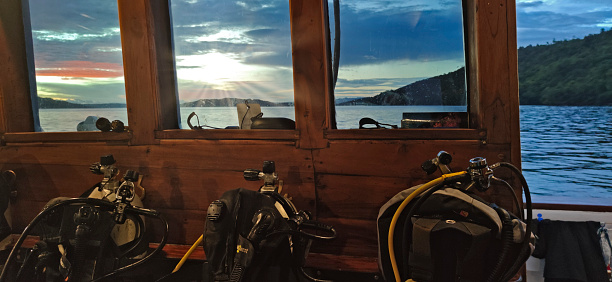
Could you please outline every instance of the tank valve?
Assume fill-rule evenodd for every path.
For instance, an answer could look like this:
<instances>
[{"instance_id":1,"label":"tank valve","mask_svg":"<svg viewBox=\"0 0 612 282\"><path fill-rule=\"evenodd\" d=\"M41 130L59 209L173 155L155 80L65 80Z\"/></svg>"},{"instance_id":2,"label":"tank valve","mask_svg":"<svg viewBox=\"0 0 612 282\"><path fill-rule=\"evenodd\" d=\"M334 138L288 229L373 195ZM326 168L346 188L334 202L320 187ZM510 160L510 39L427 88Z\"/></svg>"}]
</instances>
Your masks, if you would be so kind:
<instances>
[{"instance_id":1,"label":"tank valve","mask_svg":"<svg viewBox=\"0 0 612 282\"><path fill-rule=\"evenodd\" d=\"M490 186L491 177L493 176L493 169L489 167L485 158L481 157L477 157L469 160L470 165L467 170L471 178L472 182L467 189L474 187L478 190L483 192L487 190Z\"/></svg>"}]
</instances>

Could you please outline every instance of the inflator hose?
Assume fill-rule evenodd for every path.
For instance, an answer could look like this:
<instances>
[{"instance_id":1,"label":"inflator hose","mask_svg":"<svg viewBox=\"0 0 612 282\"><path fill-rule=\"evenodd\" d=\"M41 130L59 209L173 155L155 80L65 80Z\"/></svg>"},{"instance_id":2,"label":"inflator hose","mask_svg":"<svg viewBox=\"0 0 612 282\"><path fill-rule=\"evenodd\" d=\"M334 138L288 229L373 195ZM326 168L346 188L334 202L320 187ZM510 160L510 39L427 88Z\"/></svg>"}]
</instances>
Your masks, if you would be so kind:
<instances>
[{"instance_id":1,"label":"inflator hose","mask_svg":"<svg viewBox=\"0 0 612 282\"><path fill-rule=\"evenodd\" d=\"M532 223L532 205L529 187L521 171L515 166L510 163L505 162L501 162L497 164L502 167L508 168L514 172L518 177L524 190L525 201L526 207L525 207L527 216L525 221L526 225L525 236L523 242L523 248L517 259L514 263L502 277L499 281L508 281L517 273L531 253L529 243L531 235Z\"/></svg>"},{"instance_id":2,"label":"inflator hose","mask_svg":"<svg viewBox=\"0 0 612 282\"><path fill-rule=\"evenodd\" d=\"M502 235L501 233L502 240L502 244L500 253L499 258L489 275L487 282L501 281L494 279L501 275L500 274L501 268L505 261L512 246L513 238L513 227L512 220L509 213L507 211L500 208L495 208L495 209L502 220ZM502 277L505 273L501 273Z\"/></svg>"},{"instance_id":3,"label":"inflator hose","mask_svg":"<svg viewBox=\"0 0 612 282\"><path fill-rule=\"evenodd\" d=\"M29 234L39 221L57 208L73 204L88 204L102 206L111 209L115 207L114 203L103 200L91 198L75 198L58 202L43 209L26 227L13 247L3 267L2 272L0 275L0 282L5 282L11 260L14 260L21 246ZM141 264L149 260L153 256L161 252L167 241L168 225L164 218L157 211L132 207L127 207L126 211L148 216L157 217L165 226L165 231L159 246L150 254L144 258L134 263L116 270L92 281L99 281L115 275L121 272L128 270Z\"/></svg>"},{"instance_id":4,"label":"inflator hose","mask_svg":"<svg viewBox=\"0 0 612 282\"><path fill-rule=\"evenodd\" d=\"M390 260L396 282L402 282L400 276L395 255L394 248L394 243L393 243L395 228L400 215L407 205L416 197L423 192L429 189L438 185L444 185L449 179L455 179L455 177L462 177L468 174L464 171L460 172L442 175L442 176L424 184L418 188L407 197L400 205L396 211L393 217L389 227L388 240L388 245Z\"/></svg>"},{"instance_id":5,"label":"inflator hose","mask_svg":"<svg viewBox=\"0 0 612 282\"><path fill-rule=\"evenodd\" d=\"M172 272L173 273L179 271L182 266L203 240L203 233L190 248L177 264Z\"/></svg>"}]
</instances>

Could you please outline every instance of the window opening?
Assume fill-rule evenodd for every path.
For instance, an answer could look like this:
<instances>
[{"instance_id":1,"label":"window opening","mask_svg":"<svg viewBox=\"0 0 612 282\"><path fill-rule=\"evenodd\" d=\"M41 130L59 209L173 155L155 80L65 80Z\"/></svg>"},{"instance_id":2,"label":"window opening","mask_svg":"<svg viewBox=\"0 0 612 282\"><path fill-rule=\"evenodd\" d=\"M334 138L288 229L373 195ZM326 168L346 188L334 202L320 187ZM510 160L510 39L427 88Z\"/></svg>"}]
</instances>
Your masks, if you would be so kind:
<instances>
[{"instance_id":1,"label":"window opening","mask_svg":"<svg viewBox=\"0 0 612 282\"><path fill-rule=\"evenodd\" d=\"M467 127L467 93L465 68L466 64L462 1L408 1L404 0L378 1L341 1L340 6L340 24L342 32L341 56L339 61L338 78L334 91L337 128L342 129L358 128L360 119L366 117L373 119L380 123L392 124L404 128L449 127ZM331 27L336 26L334 13L338 10L329 6ZM330 28L331 38L335 38L335 28Z\"/></svg>"},{"instance_id":2,"label":"window opening","mask_svg":"<svg viewBox=\"0 0 612 282\"><path fill-rule=\"evenodd\" d=\"M89 0L77 1L49 0L30 0L29 5L32 33L40 125L43 131L50 132L81 131L97 131L95 124L98 118L103 117L112 121L119 120L127 126L127 111L125 101L125 90L121 44L117 5L116 1L99 1Z\"/></svg>"},{"instance_id":3,"label":"window opening","mask_svg":"<svg viewBox=\"0 0 612 282\"><path fill-rule=\"evenodd\" d=\"M546 1L534 1L518 0L517 5L517 32L522 160L522 168L532 191L533 201L541 203L580 204L595 205L612 205L612 154L610 149L610 122L612 118L612 90L610 64L612 60L612 22L609 8L604 8L598 2L561 0L551 4Z\"/></svg>"},{"instance_id":4,"label":"window opening","mask_svg":"<svg viewBox=\"0 0 612 282\"><path fill-rule=\"evenodd\" d=\"M270 118L276 118L284 122L288 120L294 123L295 115L293 91L293 71L291 53L291 39L288 1L271 0L251 1L173 0L171 3L173 36L180 107L180 112L183 128L187 128L187 118L193 113L198 116L200 128L218 128L249 129L252 122L259 128L274 128L278 123L268 124ZM255 108L260 109L261 114L255 112Z\"/></svg>"}]
</instances>

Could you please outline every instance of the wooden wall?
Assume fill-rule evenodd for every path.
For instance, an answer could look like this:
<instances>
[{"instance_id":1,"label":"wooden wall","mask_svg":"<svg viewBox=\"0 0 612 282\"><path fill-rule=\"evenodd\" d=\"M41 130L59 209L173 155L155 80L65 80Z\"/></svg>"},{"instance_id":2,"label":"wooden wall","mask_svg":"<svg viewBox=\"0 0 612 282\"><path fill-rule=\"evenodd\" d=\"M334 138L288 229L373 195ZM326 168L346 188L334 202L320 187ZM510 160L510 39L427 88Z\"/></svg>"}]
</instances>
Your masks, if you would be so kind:
<instances>
[{"instance_id":1,"label":"wooden wall","mask_svg":"<svg viewBox=\"0 0 612 282\"><path fill-rule=\"evenodd\" d=\"M15 232L21 231L49 199L59 196L75 197L102 179L87 168L102 155L113 154L121 171L136 170L145 175L142 185L146 188L145 207L161 210L170 223L170 243L191 244L203 232L206 207L226 190L241 187L257 189L261 183L246 182L241 175L245 168L260 168L264 160L276 160L277 172L298 208L312 211L321 220L336 226L339 239L325 245L315 245L315 252L330 254L323 257L336 262L326 267L349 270L374 270L377 253L376 218L379 207L397 192L430 179L419 167L422 162L444 149L453 155L453 170L466 169L469 159L478 156L487 157L490 163L506 161L520 165L515 17L515 3L511 0L487 1L483 0L465 1L468 46L471 129L409 130L330 130L330 76L324 12L327 8L315 0L290 0L293 48L296 130L214 130L192 131L176 129L176 94L172 83L159 74L168 73L173 64L168 58L168 27L155 20L167 16L167 3L163 0L119 0L130 132L122 133L34 133L31 102L32 70L27 69L27 37L22 37L24 26L20 11L21 0L7 0L0 12L0 170L12 169L17 173L18 196L14 204L13 216ZM511 195L491 191L488 197L508 207L512 204ZM366 261L365 266L352 263Z\"/></svg>"}]
</instances>

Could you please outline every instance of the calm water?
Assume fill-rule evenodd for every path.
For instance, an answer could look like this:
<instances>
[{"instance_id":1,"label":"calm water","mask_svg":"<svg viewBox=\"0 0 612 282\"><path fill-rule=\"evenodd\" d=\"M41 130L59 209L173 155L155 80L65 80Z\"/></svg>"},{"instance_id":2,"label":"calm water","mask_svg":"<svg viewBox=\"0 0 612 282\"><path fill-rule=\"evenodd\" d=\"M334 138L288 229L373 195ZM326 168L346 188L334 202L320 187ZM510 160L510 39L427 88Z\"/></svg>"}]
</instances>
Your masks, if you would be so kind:
<instances>
[{"instance_id":1,"label":"calm water","mask_svg":"<svg viewBox=\"0 0 612 282\"><path fill-rule=\"evenodd\" d=\"M532 196L536 202L552 202L612 205L612 107L571 107L521 106L521 138L523 170L532 191ZM40 113L41 126L46 131L75 131L77 124L89 115L102 116L110 120L119 119L127 124L127 113L125 109L42 109ZM357 128L359 119L365 116L371 117L380 122L399 125L402 113L409 110L436 111L428 107L418 109L400 106L390 107L360 106L336 107L338 128ZM223 128L225 126L238 124L238 116L235 108L181 108L182 128L188 128L186 119L191 112L196 112L200 119L200 124ZM294 107L271 107L262 109L265 117L284 117L295 119ZM459 109L445 109L452 112ZM197 124L194 118L191 124Z\"/></svg>"}]
</instances>

